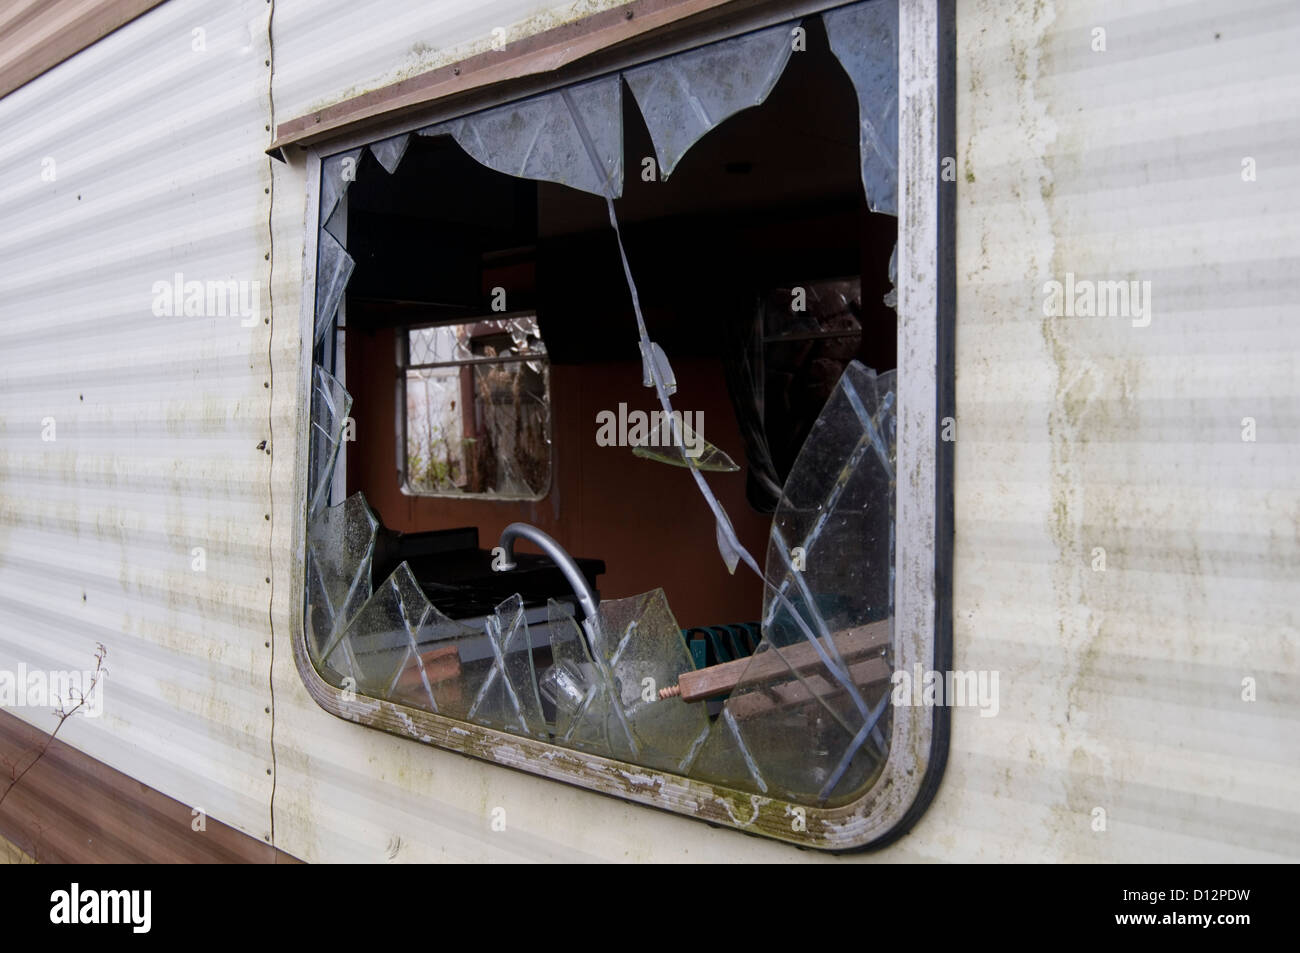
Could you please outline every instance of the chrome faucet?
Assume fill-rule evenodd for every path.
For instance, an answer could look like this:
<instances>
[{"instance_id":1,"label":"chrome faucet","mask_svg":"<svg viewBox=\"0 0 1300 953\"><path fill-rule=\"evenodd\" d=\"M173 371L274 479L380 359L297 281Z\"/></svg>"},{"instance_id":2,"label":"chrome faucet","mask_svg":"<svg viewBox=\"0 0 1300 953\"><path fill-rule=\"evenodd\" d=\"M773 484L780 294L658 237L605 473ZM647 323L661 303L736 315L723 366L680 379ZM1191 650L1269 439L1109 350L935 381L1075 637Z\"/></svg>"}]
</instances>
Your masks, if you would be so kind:
<instances>
[{"instance_id":1,"label":"chrome faucet","mask_svg":"<svg viewBox=\"0 0 1300 953\"><path fill-rule=\"evenodd\" d=\"M545 552L562 572L574 592L584 616L581 625L586 636L589 650L594 657L598 649L596 634L598 600L584 576L572 558L552 537L530 524L516 522L507 526L500 537L500 545L504 551L504 562L500 565L501 571L513 570L517 564L514 559L513 544L516 539L523 538L535 544Z\"/></svg>"}]
</instances>

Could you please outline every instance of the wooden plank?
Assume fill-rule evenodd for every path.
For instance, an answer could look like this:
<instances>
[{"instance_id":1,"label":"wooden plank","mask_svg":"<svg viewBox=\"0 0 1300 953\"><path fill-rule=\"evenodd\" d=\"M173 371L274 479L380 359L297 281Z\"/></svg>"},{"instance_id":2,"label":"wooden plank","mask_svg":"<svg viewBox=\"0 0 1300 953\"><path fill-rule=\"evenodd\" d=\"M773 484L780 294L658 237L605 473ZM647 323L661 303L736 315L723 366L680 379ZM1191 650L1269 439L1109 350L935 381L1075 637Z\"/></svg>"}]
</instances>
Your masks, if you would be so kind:
<instances>
[{"instance_id":1,"label":"wooden plank","mask_svg":"<svg viewBox=\"0 0 1300 953\"><path fill-rule=\"evenodd\" d=\"M792 677L797 670L800 674L822 666L821 658L813 644L805 642L780 649L779 653L772 649L762 650L753 657L725 663L682 675L679 679L676 692L669 690L663 697L678 695L685 701L693 702L730 693L744 677L750 684ZM878 655L892 642L891 620L886 619L835 633L831 638L844 662L852 662L870 655Z\"/></svg>"},{"instance_id":2,"label":"wooden plank","mask_svg":"<svg viewBox=\"0 0 1300 953\"><path fill-rule=\"evenodd\" d=\"M844 693L843 686L831 682L822 675L817 674L801 679L795 678L732 697L727 703L734 717L740 721L775 711L798 707L819 699L827 699ZM865 659L849 666L849 676L854 685L861 686L890 679L893 670L884 658L876 657Z\"/></svg>"}]
</instances>

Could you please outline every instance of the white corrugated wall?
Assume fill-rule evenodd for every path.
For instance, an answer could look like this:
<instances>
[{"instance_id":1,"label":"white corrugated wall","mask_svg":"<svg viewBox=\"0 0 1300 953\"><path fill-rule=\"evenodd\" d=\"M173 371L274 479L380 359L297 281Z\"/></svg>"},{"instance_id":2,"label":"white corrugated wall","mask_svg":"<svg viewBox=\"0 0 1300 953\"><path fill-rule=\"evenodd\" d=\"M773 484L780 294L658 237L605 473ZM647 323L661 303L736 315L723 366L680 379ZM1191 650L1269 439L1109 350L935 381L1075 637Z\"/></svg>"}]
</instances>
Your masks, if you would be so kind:
<instances>
[{"instance_id":1,"label":"white corrugated wall","mask_svg":"<svg viewBox=\"0 0 1300 953\"><path fill-rule=\"evenodd\" d=\"M872 859L1235 859L1300 856L1293 793L1300 788L1300 571L1300 332L1295 321L1300 261L1299 20L1292 3L1141 3L959 3L956 652L957 666L1000 671L999 716L958 709L945 784L913 835ZM94 756L259 837L268 833L273 779L276 845L304 859L812 860L814 855L510 771L346 723L321 711L301 687L288 642L302 600L291 581L302 544L294 490L304 452L300 294L307 177L300 151L268 173L267 4L173 0L0 102L0 665L84 666L98 639L110 647L106 716L68 724L65 737ZM274 119L283 120L480 47L495 24L517 32L584 9L391 0L359 6L279 0L274 9ZM242 329L236 319L154 318L148 290L179 269L190 279L260 279L273 325ZM1044 319L1042 283L1072 271L1079 278L1152 281L1151 325L1111 318ZM191 547L207 546L207 573L191 571ZM274 668L274 780L267 681ZM40 441L45 416L57 418L57 441ZM506 808L506 831L491 831L491 808ZM193 29L206 29L207 54L191 50ZM1255 418L1257 440L1242 441L1242 417ZM40 179L46 155L57 161L55 182ZM1241 181L1244 158L1255 159L1256 181ZM1105 29L1106 51L1092 52L1094 28ZM1255 679L1256 701L1242 701L1244 678ZM273 458L254 450L271 428Z\"/></svg>"},{"instance_id":2,"label":"white corrugated wall","mask_svg":"<svg viewBox=\"0 0 1300 953\"><path fill-rule=\"evenodd\" d=\"M955 647L958 667L1000 669L1001 713L993 719L958 711L947 780L915 837L930 853L954 859L1208 860L1300 858L1300 380L1300 7L1290 2L1142 2L959 4L957 436ZM1045 317L1043 284L1075 279L1150 281L1151 319ZM1256 422L1256 441L1242 440L1247 416ZM1255 680L1255 701L1242 700L1247 678ZM1242 180L1246 159L1254 159L1255 181ZM1095 810L1105 811L1105 831L1093 830Z\"/></svg>"},{"instance_id":3,"label":"white corrugated wall","mask_svg":"<svg viewBox=\"0 0 1300 953\"><path fill-rule=\"evenodd\" d=\"M59 736L97 759L259 838L270 833L269 604L270 498L291 492L271 484L270 458L255 446L268 436L268 231L270 172L264 155L269 91L267 3L187 0L165 4L0 100L0 139L0 668L84 669L92 665L97 641L107 648L103 717L68 720ZM261 316L248 328L239 317L155 316L153 286L179 273L188 281L259 282ZM47 707L16 712L49 732L56 724Z\"/></svg>"}]
</instances>

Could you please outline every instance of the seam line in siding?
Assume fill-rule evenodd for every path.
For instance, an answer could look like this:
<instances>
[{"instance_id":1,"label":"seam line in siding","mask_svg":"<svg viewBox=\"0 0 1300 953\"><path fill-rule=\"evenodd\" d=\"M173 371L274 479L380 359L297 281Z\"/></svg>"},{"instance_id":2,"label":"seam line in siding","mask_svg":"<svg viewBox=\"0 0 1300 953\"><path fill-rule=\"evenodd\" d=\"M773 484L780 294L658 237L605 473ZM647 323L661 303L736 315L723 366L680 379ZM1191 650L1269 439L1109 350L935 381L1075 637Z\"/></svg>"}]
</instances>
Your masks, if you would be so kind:
<instances>
[{"instance_id":1,"label":"seam line in siding","mask_svg":"<svg viewBox=\"0 0 1300 953\"><path fill-rule=\"evenodd\" d=\"M270 582L268 596L268 629L270 649L268 668L268 684L270 715L269 739L272 783L268 807L269 819L269 841L273 849L272 862L278 863L278 851L275 847L275 820L274 805L278 772L275 745L275 715L274 667L275 657L274 609L274 527L274 371L273 354L274 320L274 170L275 160L268 155L267 162L269 196L267 218L268 247L267 262L268 309L267 316L267 359L268 401L267 414L268 438L271 451L268 469L268 510L270 517L268 543L268 570ZM268 127L270 136L274 136L275 120L273 84L274 70L274 49L272 28L275 9L274 0L267 0L269 7L267 22L267 57Z\"/></svg>"}]
</instances>

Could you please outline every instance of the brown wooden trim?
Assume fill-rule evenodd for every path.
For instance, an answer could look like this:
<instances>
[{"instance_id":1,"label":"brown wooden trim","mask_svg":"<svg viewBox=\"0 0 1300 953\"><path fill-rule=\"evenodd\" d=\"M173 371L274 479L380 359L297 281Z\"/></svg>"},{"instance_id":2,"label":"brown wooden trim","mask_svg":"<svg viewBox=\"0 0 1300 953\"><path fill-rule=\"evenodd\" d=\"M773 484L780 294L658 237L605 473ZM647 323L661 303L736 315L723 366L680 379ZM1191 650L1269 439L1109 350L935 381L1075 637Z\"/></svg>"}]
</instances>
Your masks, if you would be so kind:
<instances>
[{"instance_id":1,"label":"brown wooden trim","mask_svg":"<svg viewBox=\"0 0 1300 953\"><path fill-rule=\"evenodd\" d=\"M632 0L626 4L581 18L509 44L504 51L487 51L277 124L274 140L268 152L276 152L290 144L308 145L337 133L345 127L363 127L416 110L438 100L453 98L494 84L561 68L599 51L715 11L724 6L733 10L761 5L755 0Z\"/></svg>"},{"instance_id":2,"label":"brown wooden trim","mask_svg":"<svg viewBox=\"0 0 1300 953\"><path fill-rule=\"evenodd\" d=\"M294 857L209 816L203 832L192 831L192 808L55 739L47 750L9 794L0 808L0 836L40 863L126 863L149 862L180 863L298 863ZM9 783L12 764L21 771L35 756L49 735L0 709L0 794Z\"/></svg>"},{"instance_id":3,"label":"brown wooden trim","mask_svg":"<svg viewBox=\"0 0 1300 953\"><path fill-rule=\"evenodd\" d=\"M0 98L66 60L162 2L164 0L12 0L0 13Z\"/></svg>"}]
</instances>

